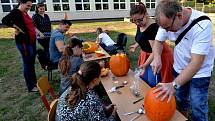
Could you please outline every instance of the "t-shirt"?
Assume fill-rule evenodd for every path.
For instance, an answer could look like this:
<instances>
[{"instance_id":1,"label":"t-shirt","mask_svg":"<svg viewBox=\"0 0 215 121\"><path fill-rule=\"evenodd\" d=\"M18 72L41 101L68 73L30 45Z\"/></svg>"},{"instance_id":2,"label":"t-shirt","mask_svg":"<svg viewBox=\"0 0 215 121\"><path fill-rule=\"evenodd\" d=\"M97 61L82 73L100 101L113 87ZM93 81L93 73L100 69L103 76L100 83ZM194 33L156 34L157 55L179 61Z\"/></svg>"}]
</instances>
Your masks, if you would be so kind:
<instances>
[{"instance_id":1,"label":"t-shirt","mask_svg":"<svg viewBox=\"0 0 215 121\"><path fill-rule=\"evenodd\" d=\"M55 63L59 62L60 57L61 59L62 54L61 51L60 53L56 45L57 40L58 41L63 41L65 45L64 37L63 33L58 29L54 30L56 31L52 31L54 32L51 34L49 46L50 47L49 50L50 54L50 58L51 62Z\"/></svg>"},{"instance_id":2,"label":"t-shirt","mask_svg":"<svg viewBox=\"0 0 215 121\"><path fill-rule=\"evenodd\" d=\"M155 40L155 37L157 33L159 26L158 24L154 23L152 24L143 32L140 31L140 27L137 28L136 37L135 35L135 40L139 45L143 51L150 53L152 52L152 50L151 46L149 42L149 40Z\"/></svg>"},{"instance_id":3,"label":"t-shirt","mask_svg":"<svg viewBox=\"0 0 215 121\"><path fill-rule=\"evenodd\" d=\"M173 66L176 72L179 73L183 70L184 70L191 60L191 53L196 54L205 55L205 59L199 71L195 74L193 78L207 77L211 76L211 72L213 68L214 57L213 36L213 31L212 24L210 20L202 20L193 26L187 33L180 42L174 49L174 64ZM163 41L167 40L168 39L172 41L176 41L177 37L190 25L193 20L201 16L205 15L207 15L202 12L192 9L192 13L188 23L179 30L176 32L171 32L167 31L160 27L156 36L156 40Z\"/></svg>"},{"instance_id":4,"label":"t-shirt","mask_svg":"<svg viewBox=\"0 0 215 121\"><path fill-rule=\"evenodd\" d=\"M116 44L109 36L108 34L107 36L107 34L103 32L104 33L99 34L98 38L102 40L100 41L106 45L106 46L110 46Z\"/></svg>"}]
</instances>

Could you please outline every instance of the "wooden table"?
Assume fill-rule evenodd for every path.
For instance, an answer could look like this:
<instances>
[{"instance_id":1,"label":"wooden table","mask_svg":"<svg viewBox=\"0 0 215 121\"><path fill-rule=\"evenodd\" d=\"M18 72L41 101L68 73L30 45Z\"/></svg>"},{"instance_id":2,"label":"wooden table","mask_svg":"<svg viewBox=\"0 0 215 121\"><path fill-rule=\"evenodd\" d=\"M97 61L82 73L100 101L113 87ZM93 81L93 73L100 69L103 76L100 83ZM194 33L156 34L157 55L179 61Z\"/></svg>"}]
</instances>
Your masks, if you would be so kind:
<instances>
[{"instance_id":1,"label":"wooden table","mask_svg":"<svg viewBox=\"0 0 215 121\"><path fill-rule=\"evenodd\" d=\"M106 54L103 56L97 57L95 53L86 54L82 54L84 62L85 61L93 61L97 60L106 59L111 57L100 45L98 49L99 50L101 51Z\"/></svg>"},{"instance_id":2,"label":"wooden table","mask_svg":"<svg viewBox=\"0 0 215 121\"><path fill-rule=\"evenodd\" d=\"M107 77L103 77L102 76L101 81L112 103L116 104L117 108L117 112L119 116L122 121L128 121L135 117L135 116L139 114L134 114L127 116L123 116L122 114L129 112L136 111L142 106L143 102L143 100L135 104L132 103L140 98L141 97L136 97L132 94L130 90L130 85L131 87L134 77L134 72L131 70L128 71L130 72L126 75L128 76L120 77L116 77L116 78L118 81L118 85L120 85L125 81L127 81L129 83L125 85L126 86L117 90L119 90L123 93L120 94L116 93L111 93L107 91L112 88L114 84L113 83L110 77L111 73L110 70ZM140 81L140 84L141 96L145 96L146 92L151 88L143 81ZM185 121L187 120L180 112L176 111L171 121ZM149 121L149 120L144 113L140 117L135 120L136 121Z\"/></svg>"}]
</instances>

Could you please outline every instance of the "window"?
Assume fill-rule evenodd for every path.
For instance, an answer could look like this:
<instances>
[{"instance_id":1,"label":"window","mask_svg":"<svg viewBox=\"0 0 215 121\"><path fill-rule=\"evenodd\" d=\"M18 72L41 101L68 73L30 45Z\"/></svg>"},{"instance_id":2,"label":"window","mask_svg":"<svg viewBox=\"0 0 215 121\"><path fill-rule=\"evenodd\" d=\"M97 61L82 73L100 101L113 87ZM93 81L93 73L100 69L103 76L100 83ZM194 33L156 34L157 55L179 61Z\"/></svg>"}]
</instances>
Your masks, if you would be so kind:
<instances>
[{"instance_id":1,"label":"window","mask_svg":"<svg viewBox=\"0 0 215 121\"><path fill-rule=\"evenodd\" d=\"M126 8L125 0L113 0L114 8L116 10L125 10Z\"/></svg>"},{"instance_id":2,"label":"window","mask_svg":"<svg viewBox=\"0 0 215 121\"><path fill-rule=\"evenodd\" d=\"M108 10L109 8L108 4L108 0L95 0L95 6L96 10Z\"/></svg>"},{"instance_id":3,"label":"window","mask_svg":"<svg viewBox=\"0 0 215 121\"><path fill-rule=\"evenodd\" d=\"M75 0L75 4L77 12L78 11L90 11L90 0Z\"/></svg>"},{"instance_id":4,"label":"window","mask_svg":"<svg viewBox=\"0 0 215 121\"><path fill-rule=\"evenodd\" d=\"M53 5L54 11L70 11L69 0L53 0Z\"/></svg>"},{"instance_id":5,"label":"window","mask_svg":"<svg viewBox=\"0 0 215 121\"><path fill-rule=\"evenodd\" d=\"M17 7L18 3L18 0L1 0L1 4L2 6L3 12L10 12L13 8ZM33 4L30 10L31 12L35 11L35 9L36 3L40 2L44 2L45 5L45 1L43 0L33 0Z\"/></svg>"},{"instance_id":6,"label":"window","mask_svg":"<svg viewBox=\"0 0 215 121\"><path fill-rule=\"evenodd\" d=\"M140 2L142 1L140 0L130 0L130 8Z\"/></svg>"},{"instance_id":7,"label":"window","mask_svg":"<svg viewBox=\"0 0 215 121\"><path fill-rule=\"evenodd\" d=\"M146 8L151 8L149 9L154 8L155 8L155 0L146 0L146 4L145 2Z\"/></svg>"}]
</instances>

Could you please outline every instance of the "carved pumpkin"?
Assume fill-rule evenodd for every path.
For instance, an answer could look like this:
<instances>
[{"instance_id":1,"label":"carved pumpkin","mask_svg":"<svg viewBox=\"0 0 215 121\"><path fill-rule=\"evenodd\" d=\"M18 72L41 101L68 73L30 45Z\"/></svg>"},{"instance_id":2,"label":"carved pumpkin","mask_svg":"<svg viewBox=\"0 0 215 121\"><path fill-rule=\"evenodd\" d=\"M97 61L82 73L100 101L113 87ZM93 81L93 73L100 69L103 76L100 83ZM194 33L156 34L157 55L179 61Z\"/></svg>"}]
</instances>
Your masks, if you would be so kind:
<instances>
[{"instance_id":1,"label":"carved pumpkin","mask_svg":"<svg viewBox=\"0 0 215 121\"><path fill-rule=\"evenodd\" d=\"M86 53L91 53L95 52L98 48L98 45L94 42L84 42L82 43L83 45L83 51Z\"/></svg>"},{"instance_id":2,"label":"carved pumpkin","mask_svg":"<svg viewBox=\"0 0 215 121\"><path fill-rule=\"evenodd\" d=\"M176 104L174 95L173 97L172 97L170 102L168 104L167 102L168 98L164 98L166 99L163 101L161 101L162 96L158 98L156 98L156 95L159 93L153 93L153 89L154 90L157 88L155 87L153 88L151 88L147 94L146 94L144 102L145 113L148 118L152 121L169 121L172 117L174 115L176 108Z\"/></svg>"},{"instance_id":3,"label":"carved pumpkin","mask_svg":"<svg viewBox=\"0 0 215 121\"><path fill-rule=\"evenodd\" d=\"M121 53L121 54L112 55L109 63L110 69L112 73L116 76L123 76L127 74L129 70L130 66L129 60L128 59L126 55Z\"/></svg>"}]
</instances>

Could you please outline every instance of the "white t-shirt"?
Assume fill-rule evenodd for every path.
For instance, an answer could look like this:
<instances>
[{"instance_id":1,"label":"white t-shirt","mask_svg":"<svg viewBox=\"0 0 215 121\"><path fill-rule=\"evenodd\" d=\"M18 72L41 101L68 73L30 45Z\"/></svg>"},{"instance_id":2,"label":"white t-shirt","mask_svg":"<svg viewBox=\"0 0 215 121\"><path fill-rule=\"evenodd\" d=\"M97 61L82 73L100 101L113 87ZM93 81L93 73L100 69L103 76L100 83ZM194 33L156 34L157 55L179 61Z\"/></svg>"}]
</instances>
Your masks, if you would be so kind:
<instances>
[{"instance_id":1,"label":"white t-shirt","mask_svg":"<svg viewBox=\"0 0 215 121\"><path fill-rule=\"evenodd\" d=\"M193 78L207 77L211 76L211 71L213 70L214 56L213 37L213 33L212 22L209 20L202 20L196 24L190 29L179 43L174 49L174 64L173 66L176 72L179 73L183 70L185 69L185 68L191 60L191 53L196 54L205 55L205 59L199 71L195 74ZM192 21L200 16L207 15L199 11L192 9L192 13L190 18L187 24L182 28L176 32L168 32L164 29L160 27L158 31L155 39L160 41L164 41L168 39L172 41L176 41L177 38L180 34L182 32L190 25Z\"/></svg>"},{"instance_id":2,"label":"white t-shirt","mask_svg":"<svg viewBox=\"0 0 215 121\"><path fill-rule=\"evenodd\" d=\"M110 46L116 44L109 36L108 34L107 36L107 34L103 32L104 33L99 34L98 38L102 40L100 41L106 45L106 46Z\"/></svg>"}]
</instances>

